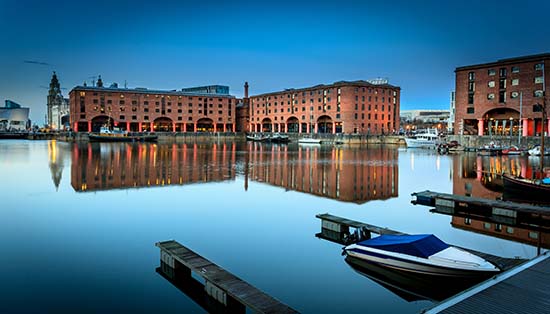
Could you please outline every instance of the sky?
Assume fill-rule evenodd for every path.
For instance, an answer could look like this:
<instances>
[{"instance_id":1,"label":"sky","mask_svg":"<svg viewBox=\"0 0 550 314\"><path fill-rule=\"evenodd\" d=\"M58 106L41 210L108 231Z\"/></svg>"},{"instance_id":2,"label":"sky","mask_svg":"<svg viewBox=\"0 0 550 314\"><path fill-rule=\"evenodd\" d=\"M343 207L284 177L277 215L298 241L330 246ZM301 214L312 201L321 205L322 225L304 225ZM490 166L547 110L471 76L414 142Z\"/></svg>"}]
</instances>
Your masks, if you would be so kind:
<instances>
[{"instance_id":1,"label":"sky","mask_svg":"<svg viewBox=\"0 0 550 314\"><path fill-rule=\"evenodd\" d=\"M30 108L32 122L42 126L45 117L47 89L53 70L57 73L66 99L70 90L101 75L106 85L116 82L121 86L168 90L215 84L229 85L231 94L242 98L244 81L249 81L251 95L336 82L342 80L362 80L380 77L389 79L390 83L401 87L401 110L422 109L449 109L449 94L454 88L454 69L459 66L490 62L505 58L550 52L550 30L546 22L550 1L415 1L267 1L88 1L50 1L0 0L0 102L9 99Z\"/></svg>"}]
</instances>

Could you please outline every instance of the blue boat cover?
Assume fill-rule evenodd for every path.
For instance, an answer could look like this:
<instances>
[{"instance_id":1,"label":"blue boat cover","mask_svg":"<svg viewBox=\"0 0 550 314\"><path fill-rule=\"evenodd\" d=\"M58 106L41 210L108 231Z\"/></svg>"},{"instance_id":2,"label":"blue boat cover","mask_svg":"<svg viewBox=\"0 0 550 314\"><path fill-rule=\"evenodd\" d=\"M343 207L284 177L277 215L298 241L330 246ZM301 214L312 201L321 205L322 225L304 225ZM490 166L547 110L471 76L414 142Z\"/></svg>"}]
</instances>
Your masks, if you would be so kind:
<instances>
[{"instance_id":1,"label":"blue boat cover","mask_svg":"<svg viewBox=\"0 0 550 314\"><path fill-rule=\"evenodd\" d=\"M420 235L383 235L357 243L358 245L399 253L410 255L418 257L426 258L449 247L450 246L432 234L422 234Z\"/></svg>"},{"instance_id":2,"label":"blue boat cover","mask_svg":"<svg viewBox=\"0 0 550 314\"><path fill-rule=\"evenodd\" d=\"M543 178L542 181L543 184L548 185L550 184L550 178L546 177L548 178Z\"/></svg>"}]
</instances>

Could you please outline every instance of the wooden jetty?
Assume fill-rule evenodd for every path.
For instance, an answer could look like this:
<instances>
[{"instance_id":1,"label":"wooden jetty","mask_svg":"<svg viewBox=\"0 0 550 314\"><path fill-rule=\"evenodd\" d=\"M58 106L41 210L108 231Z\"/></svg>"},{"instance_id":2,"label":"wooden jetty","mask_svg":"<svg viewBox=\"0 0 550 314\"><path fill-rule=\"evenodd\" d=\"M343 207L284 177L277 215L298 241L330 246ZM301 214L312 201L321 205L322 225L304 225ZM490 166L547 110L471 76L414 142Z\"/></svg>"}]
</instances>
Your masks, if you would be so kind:
<instances>
[{"instance_id":1,"label":"wooden jetty","mask_svg":"<svg viewBox=\"0 0 550 314\"><path fill-rule=\"evenodd\" d=\"M452 297L438 304L423 313L444 313L448 314L471 313L546 313L549 311L550 299L550 253L545 253L520 266L498 275L474 287Z\"/></svg>"},{"instance_id":2,"label":"wooden jetty","mask_svg":"<svg viewBox=\"0 0 550 314\"><path fill-rule=\"evenodd\" d=\"M361 230L361 229L378 234L406 234L401 232L387 228L377 226L352 220L326 213L326 214L317 214L315 217L321 219L321 232L316 234L316 237L331 241L339 244L346 245L352 243L354 239L350 240L350 236L354 232L350 232L350 228L354 228L357 230ZM501 270L505 271L526 262L526 259L512 258L506 258L485 253L466 248L455 246L479 256L499 267ZM370 238L370 233L364 238L366 239Z\"/></svg>"},{"instance_id":3,"label":"wooden jetty","mask_svg":"<svg viewBox=\"0 0 550 314\"><path fill-rule=\"evenodd\" d=\"M238 302L244 306L238 311L228 311L231 312L240 312L244 313L246 307L258 313L298 313L297 311L270 296L203 257L177 242L173 240L155 243L155 245L160 248L161 257L161 261L164 265L175 270L184 275L191 276L191 271L205 280L204 288L209 296L213 298L223 305L230 305ZM170 274L167 270L165 273Z\"/></svg>"},{"instance_id":4,"label":"wooden jetty","mask_svg":"<svg viewBox=\"0 0 550 314\"><path fill-rule=\"evenodd\" d=\"M518 219L540 219L550 221L550 207L525 204L474 197L428 191L412 193L414 199L410 202L416 205L422 205L436 207L446 208L450 210L459 210L476 211L481 215L486 217L491 216L506 217L514 221Z\"/></svg>"}]
</instances>

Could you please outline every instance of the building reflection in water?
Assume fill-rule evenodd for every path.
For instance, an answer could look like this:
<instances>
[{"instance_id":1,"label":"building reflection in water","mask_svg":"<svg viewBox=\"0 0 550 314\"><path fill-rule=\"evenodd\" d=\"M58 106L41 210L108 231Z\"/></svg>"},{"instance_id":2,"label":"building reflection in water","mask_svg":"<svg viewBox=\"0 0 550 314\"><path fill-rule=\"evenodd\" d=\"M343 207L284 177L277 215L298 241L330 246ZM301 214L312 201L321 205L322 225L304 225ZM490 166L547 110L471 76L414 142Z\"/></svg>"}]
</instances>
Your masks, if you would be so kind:
<instances>
[{"instance_id":1,"label":"building reflection in water","mask_svg":"<svg viewBox=\"0 0 550 314\"><path fill-rule=\"evenodd\" d=\"M235 179L236 143L207 144L208 150L200 144L171 144L161 145L145 143L136 144L130 143L88 143L86 144L74 144L72 151L71 181L73 188L77 191L88 191L172 185L181 185L202 182L214 182Z\"/></svg>"},{"instance_id":2,"label":"building reflection in water","mask_svg":"<svg viewBox=\"0 0 550 314\"><path fill-rule=\"evenodd\" d=\"M398 150L378 146L367 149L354 147L320 146L298 146L297 149L286 145L265 145L250 142L248 146L247 164L248 164L247 180L262 182L288 189L347 202L364 203L370 200L383 200L398 196Z\"/></svg>"},{"instance_id":3,"label":"building reflection in water","mask_svg":"<svg viewBox=\"0 0 550 314\"><path fill-rule=\"evenodd\" d=\"M373 147L366 149L349 147L343 148L332 146L304 147L295 145L270 145L255 143L187 144L111 143L74 144L72 149L71 182L75 191L93 191L115 189L173 185L230 180L234 180L238 174L244 176L244 189L248 189L249 181L260 182L297 191L347 202L364 203L370 200L382 200L398 196L398 150L381 147Z\"/></svg>"},{"instance_id":4,"label":"building reflection in water","mask_svg":"<svg viewBox=\"0 0 550 314\"><path fill-rule=\"evenodd\" d=\"M532 177L536 172L539 160L523 156L477 156L473 154L461 154L453 156L453 193L459 195L468 195L491 199L496 199L502 197L502 180L501 173L509 173L526 177ZM442 207L436 207L433 212L452 216L451 223L453 227L517 242L532 245L539 248L550 248L550 215L532 215L516 213L514 218L495 215L491 212L483 212L462 207L454 209Z\"/></svg>"},{"instance_id":5,"label":"building reflection in water","mask_svg":"<svg viewBox=\"0 0 550 314\"><path fill-rule=\"evenodd\" d=\"M53 140L48 142L48 156L50 171L52 175L52 179L56 192L59 188L59 185L63 176L63 168L65 165L63 161L63 151L59 146L59 142Z\"/></svg>"}]
</instances>

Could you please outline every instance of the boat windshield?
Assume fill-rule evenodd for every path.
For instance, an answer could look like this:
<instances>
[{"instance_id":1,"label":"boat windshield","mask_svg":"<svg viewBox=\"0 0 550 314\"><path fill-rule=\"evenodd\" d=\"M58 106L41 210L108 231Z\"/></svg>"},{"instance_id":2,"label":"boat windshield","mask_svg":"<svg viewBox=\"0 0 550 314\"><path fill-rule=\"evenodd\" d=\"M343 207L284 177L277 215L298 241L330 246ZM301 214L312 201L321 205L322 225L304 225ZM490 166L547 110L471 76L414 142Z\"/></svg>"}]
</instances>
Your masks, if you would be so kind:
<instances>
[{"instance_id":1,"label":"boat windshield","mask_svg":"<svg viewBox=\"0 0 550 314\"><path fill-rule=\"evenodd\" d=\"M357 244L364 246L373 248L383 250L425 258L435 254L449 247L450 246L435 236L430 234L423 234L421 235L382 235L378 237L360 242Z\"/></svg>"}]
</instances>

